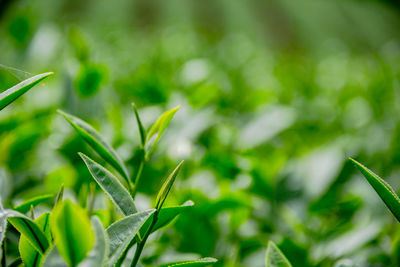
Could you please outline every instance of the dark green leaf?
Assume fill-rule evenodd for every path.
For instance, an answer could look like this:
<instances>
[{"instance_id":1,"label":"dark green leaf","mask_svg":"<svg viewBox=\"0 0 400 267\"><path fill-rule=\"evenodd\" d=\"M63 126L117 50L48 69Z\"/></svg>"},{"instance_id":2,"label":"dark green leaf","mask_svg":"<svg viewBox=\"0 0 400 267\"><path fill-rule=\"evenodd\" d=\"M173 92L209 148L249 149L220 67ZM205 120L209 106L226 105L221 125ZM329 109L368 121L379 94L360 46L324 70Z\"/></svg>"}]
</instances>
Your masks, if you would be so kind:
<instances>
[{"instance_id":1,"label":"dark green leaf","mask_svg":"<svg viewBox=\"0 0 400 267\"><path fill-rule=\"evenodd\" d=\"M85 141L105 160L119 172L129 184L129 178L128 173L124 164L115 151L104 139L92 126L80 119L72 115L66 113L62 111L58 110L58 111L70 124Z\"/></svg>"},{"instance_id":2,"label":"dark green leaf","mask_svg":"<svg viewBox=\"0 0 400 267\"><path fill-rule=\"evenodd\" d=\"M26 201L14 208L14 210L15 210L21 213L25 213L28 212L31 207L32 206L30 205L35 206L54 197L54 195L52 194L48 194L36 197L35 197Z\"/></svg>"},{"instance_id":3,"label":"dark green leaf","mask_svg":"<svg viewBox=\"0 0 400 267\"><path fill-rule=\"evenodd\" d=\"M377 175L360 163L355 160L350 158L350 159L361 172L383 201L395 217L400 223L400 199L390 185L385 181Z\"/></svg>"},{"instance_id":4,"label":"dark green leaf","mask_svg":"<svg viewBox=\"0 0 400 267\"><path fill-rule=\"evenodd\" d=\"M132 105L135 115L138 127L141 140L141 143L144 148L146 141L146 132L140 119L140 117L135 104L133 102Z\"/></svg>"},{"instance_id":5,"label":"dark green leaf","mask_svg":"<svg viewBox=\"0 0 400 267\"><path fill-rule=\"evenodd\" d=\"M137 212L134 202L128 191L126 189L119 181L115 176L99 164L94 161L85 155L81 153L79 154L85 163L91 174L95 180L103 190L110 198L117 207L122 211L124 215L129 215Z\"/></svg>"},{"instance_id":6,"label":"dark green leaf","mask_svg":"<svg viewBox=\"0 0 400 267\"><path fill-rule=\"evenodd\" d=\"M24 235L22 235L19 242L19 249L22 260L26 267L35 267L40 266L40 262L42 257L39 252L35 249ZM35 221L40 228L44 233L49 241L50 243L51 241L50 222L50 213L46 212L36 219Z\"/></svg>"},{"instance_id":7,"label":"dark green leaf","mask_svg":"<svg viewBox=\"0 0 400 267\"><path fill-rule=\"evenodd\" d=\"M106 230L109 238L110 248L108 265L113 266L125 252L129 245L135 237L142 226L145 222L155 211L154 209L130 215L123 218L109 226Z\"/></svg>"},{"instance_id":8,"label":"dark green leaf","mask_svg":"<svg viewBox=\"0 0 400 267\"><path fill-rule=\"evenodd\" d=\"M66 200L56 205L51 216L51 228L57 249L66 262L71 266L75 266L84 259L92 248L94 243L94 234L90 224L90 221L85 211L79 206L68 200Z\"/></svg>"},{"instance_id":9,"label":"dark green leaf","mask_svg":"<svg viewBox=\"0 0 400 267\"><path fill-rule=\"evenodd\" d=\"M25 93L35 85L37 84L47 77L53 74L52 72L49 72L37 75L25 80L18 84L12 87L0 94L0 110L1 110Z\"/></svg>"},{"instance_id":10,"label":"dark green leaf","mask_svg":"<svg viewBox=\"0 0 400 267\"><path fill-rule=\"evenodd\" d=\"M182 160L170 175L166 180L160 190L158 194L156 199L156 203L155 208L158 210L160 210L169 192L182 165L184 161Z\"/></svg>"},{"instance_id":11,"label":"dark green leaf","mask_svg":"<svg viewBox=\"0 0 400 267\"><path fill-rule=\"evenodd\" d=\"M178 266L193 267L208 266L213 264L217 262L218 260L214 258L206 257L208 258L204 258L192 261L186 261L171 263L161 265L160 267L173 267Z\"/></svg>"},{"instance_id":12,"label":"dark green leaf","mask_svg":"<svg viewBox=\"0 0 400 267\"><path fill-rule=\"evenodd\" d=\"M285 256L275 244L271 241L269 241L266 253L265 264L266 267L290 267L292 266Z\"/></svg>"}]
</instances>

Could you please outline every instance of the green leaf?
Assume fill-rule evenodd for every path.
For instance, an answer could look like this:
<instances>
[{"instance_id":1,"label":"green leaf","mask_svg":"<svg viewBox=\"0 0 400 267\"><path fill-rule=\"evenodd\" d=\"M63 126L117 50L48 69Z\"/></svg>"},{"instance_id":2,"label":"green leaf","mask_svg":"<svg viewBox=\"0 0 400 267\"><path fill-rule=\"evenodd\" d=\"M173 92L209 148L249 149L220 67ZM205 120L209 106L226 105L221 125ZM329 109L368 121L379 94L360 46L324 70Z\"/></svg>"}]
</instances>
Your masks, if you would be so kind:
<instances>
[{"instance_id":1,"label":"green leaf","mask_svg":"<svg viewBox=\"0 0 400 267\"><path fill-rule=\"evenodd\" d=\"M35 267L40 266L40 262L42 257L39 252L35 249L24 235L22 235L19 241L19 249L22 260L26 267ZM40 228L44 233L49 241L50 242L51 242L50 219L50 213L46 212L39 216L35 221Z\"/></svg>"},{"instance_id":2,"label":"green leaf","mask_svg":"<svg viewBox=\"0 0 400 267\"><path fill-rule=\"evenodd\" d=\"M169 192L182 165L184 161L182 160L175 169L166 180L160 190L158 194L156 199L156 203L155 208L158 210L160 210Z\"/></svg>"},{"instance_id":3,"label":"green leaf","mask_svg":"<svg viewBox=\"0 0 400 267\"><path fill-rule=\"evenodd\" d=\"M40 266L45 267L69 267L61 256L59 252L56 247L57 246L52 246L46 253L42 258L42 260Z\"/></svg>"},{"instance_id":4,"label":"green leaf","mask_svg":"<svg viewBox=\"0 0 400 267\"><path fill-rule=\"evenodd\" d=\"M360 163L355 160L351 158L350 159L354 164L361 172L383 201L395 217L400 223L400 199L390 185L385 181L377 175Z\"/></svg>"},{"instance_id":5,"label":"green leaf","mask_svg":"<svg viewBox=\"0 0 400 267\"><path fill-rule=\"evenodd\" d=\"M160 265L160 267L173 267L178 266L193 267L208 266L213 264L217 262L218 260L214 258L208 257L206 258L204 258L192 261L184 261L172 263L164 264Z\"/></svg>"},{"instance_id":6,"label":"green leaf","mask_svg":"<svg viewBox=\"0 0 400 267\"><path fill-rule=\"evenodd\" d=\"M53 74L52 72L48 72L46 73L40 74L27 79L16 85L12 87L0 94L0 110L1 110L25 93L34 86L40 82L47 77Z\"/></svg>"},{"instance_id":7,"label":"green leaf","mask_svg":"<svg viewBox=\"0 0 400 267\"><path fill-rule=\"evenodd\" d=\"M149 153L147 154L151 154L152 151L157 144L161 136L169 124L173 117L175 113L179 110L180 106L178 106L165 112L160 116L150 129L149 131L145 142L148 148Z\"/></svg>"},{"instance_id":8,"label":"green leaf","mask_svg":"<svg viewBox=\"0 0 400 267\"><path fill-rule=\"evenodd\" d=\"M82 153L79 154L85 163L91 174L95 180L106 194L107 194L116 206L122 211L124 215L129 215L137 212L134 202L128 191L126 189L113 174L100 165Z\"/></svg>"},{"instance_id":9,"label":"green leaf","mask_svg":"<svg viewBox=\"0 0 400 267\"><path fill-rule=\"evenodd\" d=\"M162 208L158 214L157 220L153 228L152 227L152 232L154 232L159 229L167 225L172 221L179 215L184 212L190 209L194 206L193 202L189 200L180 206L176 206L172 207ZM146 234L148 227L150 227L152 220L153 215L147 219L147 220L143 226L140 230L140 236L144 236Z\"/></svg>"},{"instance_id":10,"label":"green leaf","mask_svg":"<svg viewBox=\"0 0 400 267\"><path fill-rule=\"evenodd\" d=\"M44 232L43 232L38 224L28 217L18 212L11 210L3 210L2 214L0 214L0 218L6 216L9 222L23 235L40 254L44 254L49 247L49 241Z\"/></svg>"},{"instance_id":11,"label":"green leaf","mask_svg":"<svg viewBox=\"0 0 400 267\"><path fill-rule=\"evenodd\" d=\"M21 213L25 213L29 211L31 207L31 205L35 207L37 205L54 197L54 195L52 194L46 194L44 195L32 198L26 201L14 208L14 210L15 210Z\"/></svg>"},{"instance_id":12,"label":"green leaf","mask_svg":"<svg viewBox=\"0 0 400 267\"><path fill-rule=\"evenodd\" d=\"M70 266L75 266L84 259L92 248L94 243L94 234L90 224L90 221L85 211L79 206L72 203L69 199L57 204L52 213L50 223L56 246L60 254L68 264Z\"/></svg>"},{"instance_id":13,"label":"green leaf","mask_svg":"<svg viewBox=\"0 0 400 267\"><path fill-rule=\"evenodd\" d=\"M106 230L109 238L110 249L109 253L109 257L108 265L113 266L125 252L129 245L135 237L142 226L145 222L155 211L154 209L130 215L123 218L109 226Z\"/></svg>"},{"instance_id":14,"label":"green leaf","mask_svg":"<svg viewBox=\"0 0 400 267\"><path fill-rule=\"evenodd\" d=\"M267 248L265 262L266 260L266 267L290 267L292 266L288 260L278 247L271 241L269 241Z\"/></svg>"},{"instance_id":15,"label":"green leaf","mask_svg":"<svg viewBox=\"0 0 400 267\"><path fill-rule=\"evenodd\" d=\"M95 234L95 243L93 248L89 253L87 257L84 261L79 264L79 267L84 267L101 266L105 263L108 253L108 238L106 233L98 217L93 217L91 220L92 226L94 230Z\"/></svg>"},{"instance_id":16,"label":"green leaf","mask_svg":"<svg viewBox=\"0 0 400 267\"><path fill-rule=\"evenodd\" d=\"M128 173L124 164L115 151L104 139L92 126L80 119L72 115L66 113L58 109L58 111L70 124L85 141L106 161L112 166L121 174L129 185L129 177Z\"/></svg>"},{"instance_id":17,"label":"green leaf","mask_svg":"<svg viewBox=\"0 0 400 267\"><path fill-rule=\"evenodd\" d=\"M141 140L141 143L144 148L146 141L146 132L140 119L140 117L135 104L133 102L132 105L135 115L138 127Z\"/></svg>"}]
</instances>

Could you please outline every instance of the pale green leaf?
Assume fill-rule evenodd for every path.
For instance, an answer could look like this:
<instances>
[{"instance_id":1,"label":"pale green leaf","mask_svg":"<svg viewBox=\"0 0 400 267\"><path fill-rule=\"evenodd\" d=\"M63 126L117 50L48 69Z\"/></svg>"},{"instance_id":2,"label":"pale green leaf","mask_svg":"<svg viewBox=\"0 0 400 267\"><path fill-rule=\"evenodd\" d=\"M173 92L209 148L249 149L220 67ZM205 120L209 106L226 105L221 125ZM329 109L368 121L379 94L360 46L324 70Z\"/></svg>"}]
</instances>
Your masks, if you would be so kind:
<instances>
[{"instance_id":1,"label":"pale green leaf","mask_svg":"<svg viewBox=\"0 0 400 267\"><path fill-rule=\"evenodd\" d=\"M128 173L124 164L115 151L93 127L87 123L80 119L70 114L68 114L58 109L58 111L70 124L85 141L106 161L118 171L124 178L129 185L129 177Z\"/></svg>"},{"instance_id":2,"label":"pale green leaf","mask_svg":"<svg viewBox=\"0 0 400 267\"><path fill-rule=\"evenodd\" d=\"M127 216L123 218L109 226L106 230L109 238L110 244L109 258L108 265L112 266L119 260L122 255L124 255L130 244L137 234L139 230L145 222L156 210L152 209Z\"/></svg>"},{"instance_id":3,"label":"pale green leaf","mask_svg":"<svg viewBox=\"0 0 400 267\"><path fill-rule=\"evenodd\" d=\"M166 180L160 190L158 194L156 199L156 203L155 208L158 210L160 210L169 192L182 165L184 161L182 160L170 175Z\"/></svg>"},{"instance_id":4,"label":"pale green leaf","mask_svg":"<svg viewBox=\"0 0 400 267\"><path fill-rule=\"evenodd\" d=\"M42 256L31 244L28 240L24 235L22 235L19 241L19 249L21 258L26 267L35 267L40 266L40 263ZM50 213L46 212L39 216L35 221L39 227L44 233L49 241L50 243L51 241L50 222Z\"/></svg>"},{"instance_id":5,"label":"pale green leaf","mask_svg":"<svg viewBox=\"0 0 400 267\"><path fill-rule=\"evenodd\" d=\"M40 74L27 79L16 85L12 87L0 94L0 110L1 110L25 93L34 86L40 82L47 77L53 74L52 72L48 72L46 73Z\"/></svg>"},{"instance_id":6,"label":"pale green leaf","mask_svg":"<svg viewBox=\"0 0 400 267\"><path fill-rule=\"evenodd\" d=\"M400 199L390 185L385 181L362 164L355 160L350 158L350 159L361 172L383 201L395 217L400 223Z\"/></svg>"},{"instance_id":7,"label":"pale green leaf","mask_svg":"<svg viewBox=\"0 0 400 267\"><path fill-rule=\"evenodd\" d=\"M0 260L1 260L3 255L2 254L2 244L5 237L7 225L7 217L2 205L1 200L0 203Z\"/></svg>"},{"instance_id":8,"label":"pale green leaf","mask_svg":"<svg viewBox=\"0 0 400 267\"><path fill-rule=\"evenodd\" d=\"M61 256L56 247L57 246L52 246L46 253L42 258L40 266L45 267L68 267L67 263L64 260Z\"/></svg>"},{"instance_id":9,"label":"pale green leaf","mask_svg":"<svg viewBox=\"0 0 400 267\"><path fill-rule=\"evenodd\" d=\"M93 248L89 253L87 257L84 261L79 264L79 267L83 267L102 266L105 262L108 255L108 237L100 221L97 217L93 217L91 220L92 226L94 230L95 234L95 243Z\"/></svg>"},{"instance_id":10,"label":"pale green leaf","mask_svg":"<svg viewBox=\"0 0 400 267\"><path fill-rule=\"evenodd\" d=\"M94 243L94 233L90 223L90 221L85 211L80 206L73 203L69 200L66 200L56 205L52 213L50 223L51 221L51 228L57 249L66 262L71 266L75 266L84 259L92 248Z\"/></svg>"},{"instance_id":11,"label":"pale green leaf","mask_svg":"<svg viewBox=\"0 0 400 267\"><path fill-rule=\"evenodd\" d=\"M52 194L46 194L44 195L35 197L28 200L27 200L14 208L14 210L15 210L21 213L25 213L28 212L31 207L32 206L36 207L35 206L54 197L54 195Z\"/></svg>"},{"instance_id":12,"label":"pale green leaf","mask_svg":"<svg viewBox=\"0 0 400 267\"><path fill-rule=\"evenodd\" d=\"M100 165L82 153L79 154L85 163L91 174L95 180L106 194L107 194L116 206L122 211L124 215L129 215L137 212L134 202L128 191L126 189L113 174Z\"/></svg>"},{"instance_id":13,"label":"pale green leaf","mask_svg":"<svg viewBox=\"0 0 400 267\"><path fill-rule=\"evenodd\" d=\"M179 266L192 267L209 266L212 265L218 261L217 259L209 257L206 258L198 259L199 260L187 261L176 262L174 263L163 264L159 267L175 267Z\"/></svg>"},{"instance_id":14,"label":"pale green leaf","mask_svg":"<svg viewBox=\"0 0 400 267\"><path fill-rule=\"evenodd\" d=\"M288 260L278 247L271 241L269 241L267 248L265 261L266 265L264 266L269 267L290 267L292 266Z\"/></svg>"}]
</instances>

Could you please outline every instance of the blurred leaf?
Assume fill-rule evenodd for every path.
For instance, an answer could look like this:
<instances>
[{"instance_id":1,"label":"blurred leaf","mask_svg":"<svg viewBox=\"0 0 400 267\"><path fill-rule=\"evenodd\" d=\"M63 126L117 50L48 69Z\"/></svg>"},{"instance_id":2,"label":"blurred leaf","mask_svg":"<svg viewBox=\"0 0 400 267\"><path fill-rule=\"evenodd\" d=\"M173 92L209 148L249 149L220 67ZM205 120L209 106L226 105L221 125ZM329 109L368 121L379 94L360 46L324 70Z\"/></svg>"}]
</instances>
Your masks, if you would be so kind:
<instances>
[{"instance_id":1,"label":"blurred leaf","mask_svg":"<svg viewBox=\"0 0 400 267\"><path fill-rule=\"evenodd\" d=\"M49 73L45 73L37 75L25 80L18 84L12 87L0 94L0 110L1 110L25 93L35 85L37 84L47 77L53 74L52 72L47 72Z\"/></svg>"},{"instance_id":2,"label":"blurred leaf","mask_svg":"<svg viewBox=\"0 0 400 267\"><path fill-rule=\"evenodd\" d=\"M161 266L159 267L171 267L180 266L193 267L208 266L213 264L217 262L218 260L214 258L206 257L208 258L204 258L192 261L185 261L172 263L159 265Z\"/></svg>"},{"instance_id":3,"label":"blurred leaf","mask_svg":"<svg viewBox=\"0 0 400 267\"><path fill-rule=\"evenodd\" d=\"M146 144L148 148L148 153L150 154L157 144L161 136L169 124L173 117L175 113L179 110L180 106L178 106L165 112L160 116L150 129L147 136L146 140Z\"/></svg>"},{"instance_id":4,"label":"blurred leaf","mask_svg":"<svg viewBox=\"0 0 400 267\"><path fill-rule=\"evenodd\" d=\"M152 233L159 229L167 225L174 220L177 216L186 211L190 209L195 205L192 201L188 201L183 204L184 205L173 207L162 208L158 214L156 223L152 229ZM152 214L146 221L140 230L140 236L144 236L146 233L152 222L153 216Z\"/></svg>"},{"instance_id":5,"label":"blurred leaf","mask_svg":"<svg viewBox=\"0 0 400 267\"><path fill-rule=\"evenodd\" d=\"M50 199L54 197L54 195L52 194L45 194L47 195L39 196L35 197L30 199L26 201L14 208L14 210L15 210L21 213L25 213L28 212L31 207L31 205L35 207L37 205Z\"/></svg>"},{"instance_id":6,"label":"blurred leaf","mask_svg":"<svg viewBox=\"0 0 400 267\"><path fill-rule=\"evenodd\" d=\"M28 217L18 212L11 210L3 210L1 217L6 216L9 222L23 235L40 254L44 254L47 249L48 249L49 245L49 241L46 236L44 232L43 232L38 224Z\"/></svg>"},{"instance_id":7,"label":"blurred leaf","mask_svg":"<svg viewBox=\"0 0 400 267\"><path fill-rule=\"evenodd\" d=\"M79 154L85 163L91 174L95 180L106 194L107 194L116 206L122 211L124 215L129 215L137 212L134 202L128 191L124 187L115 176L103 167L85 155L81 153Z\"/></svg>"},{"instance_id":8,"label":"blurred leaf","mask_svg":"<svg viewBox=\"0 0 400 267\"><path fill-rule=\"evenodd\" d=\"M51 229L54 236L55 243L60 254L70 266L75 266L85 258L92 247L94 243L94 234L90 224L90 221L85 211L79 206L73 203L69 200L65 200L55 207L51 216Z\"/></svg>"},{"instance_id":9,"label":"blurred leaf","mask_svg":"<svg viewBox=\"0 0 400 267\"><path fill-rule=\"evenodd\" d=\"M76 88L79 94L84 97L88 97L94 95L100 88L101 83L103 82L106 75L107 70L105 66L97 64L89 63L83 63L76 78L75 82Z\"/></svg>"},{"instance_id":10,"label":"blurred leaf","mask_svg":"<svg viewBox=\"0 0 400 267\"><path fill-rule=\"evenodd\" d=\"M266 257L265 261L266 263L266 267L290 267L292 266L285 256L279 249L272 241L269 241L266 253Z\"/></svg>"},{"instance_id":11,"label":"blurred leaf","mask_svg":"<svg viewBox=\"0 0 400 267\"><path fill-rule=\"evenodd\" d=\"M149 210L127 216L119 220L111 225L106 229L109 239L110 248L108 265L114 265L125 252L129 245L135 237L142 226L145 222L155 211L154 209Z\"/></svg>"},{"instance_id":12,"label":"blurred leaf","mask_svg":"<svg viewBox=\"0 0 400 267\"><path fill-rule=\"evenodd\" d=\"M98 217L93 217L91 220L92 224L95 234L95 243L93 248L89 253L87 257L84 261L79 264L79 267L83 267L102 266L105 262L108 255L108 238L104 229Z\"/></svg>"},{"instance_id":13,"label":"blurred leaf","mask_svg":"<svg viewBox=\"0 0 400 267\"><path fill-rule=\"evenodd\" d=\"M142 146L144 147L146 142L146 131L143 126L142 121L141 123L140 117L135 104L133 102L132 105L135 115L139 131L140 135L141 141Z\"/></svg>"},{"instance_id":14,"label":"blurred leaf","mask_svg":"<svg viewBox=\"0 0 400 267\"><path fill-rule=\"evenodd\" d=\"M400 199L390 185L385 181L377 175L360 163L355 160L351 158L350 159L361 172L383 201L395 217L400 223Z\"/></svg>"},{"instance_id":15,"label":"blurred leaf","mask_svg":"<svg viewBox=\"0 0 400 267\"><path fill-rule=\"evenodd\" d=\"M3 251L2 249L3 241L5 237L7 225L7 216L5 216L5 212L2 205L1 200L0 202L0 260L4 259L3 258Z\"/></svg>"},{"instance_id":16,"label":"blurred leaf","mask_svg":"<svg viewBox=\"0 0 400 267\"><path fill-rule=\"evenodd\" d=\"M70 124L78 133L98 154L118 171L124 178L129 185L129 178L128 173L124 164L115 151L104 139L94 128L87 123L80 119L72 115L66 113L60 110L58 111Z\"/></svg>"},{"instance_id":17,"label":"blurred leaf","mask_svg":"<svg viewBox=\"0 0 400 267\"><path fill-rule=\"evenodd\" d=\"M155 208L158 210L160 210L169 192L182 165L184 161L182 160L170 175L166 180L160 190L158 194L156 199L156 203Z\"/></svg>"},{"instance_id":18,"label":"blurred leaf","mask_svg":"<svg viewBox=\"0 0 400 267\"><path fill-rule=\"evenodd\" d=\"M52 246L46 253L42 258L42 262L41 262L40 266L45 267L45 266L54 267L69 267L61 256L56 246Z\"/></svg>"},{"instance_id":19,"label":"blurred leaf","mask_svg":"<svg viewBox=\"0 0 400 267\"><path fill-rule=\"evenodd\" d=\"M19 249L21 258L26 267L33 267L40 266L40 263L42 256L31 244L26 237L22 235L19 242ZM50 242L51 241L50 222L50 213L46 212L36 219L35 221L40 228L44 233L49 241Z\"/></svg>"}]
</instances>

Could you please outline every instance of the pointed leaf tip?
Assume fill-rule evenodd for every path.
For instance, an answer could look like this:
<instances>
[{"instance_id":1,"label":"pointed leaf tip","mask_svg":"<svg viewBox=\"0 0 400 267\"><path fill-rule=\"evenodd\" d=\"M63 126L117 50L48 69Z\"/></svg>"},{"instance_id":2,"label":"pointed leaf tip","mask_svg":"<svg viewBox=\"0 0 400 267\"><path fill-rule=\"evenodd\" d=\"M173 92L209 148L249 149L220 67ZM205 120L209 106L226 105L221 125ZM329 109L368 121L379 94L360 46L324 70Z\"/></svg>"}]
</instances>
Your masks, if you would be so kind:
<instances>
[{"instance_id":1,"label":"pointed leaf tip","mask_svg":"<svg viewBox=\"0 0 400 267\"><path fill-rule=\"evenodd\" d=\"M161 188L157 196L156 201L156 208L157 210L161 209L162 206L174 182L176 177L178 174L181 167L184 162L184 160L183 159L169 176L164 183Z\"/></svg>"},{"instance_id":2,"label":"pointed leaf tip","mask_svg":"<svg viewBox=\"0 0 400 267\"><path fill-rule=\"evenodd\" d=\"M400 199L396 193L393 189L388 183L366 167L362 164L355 160L351 158L350 159L363 175L376 192L399 222L400 222Z\"/></svg>"}]
</instances>

